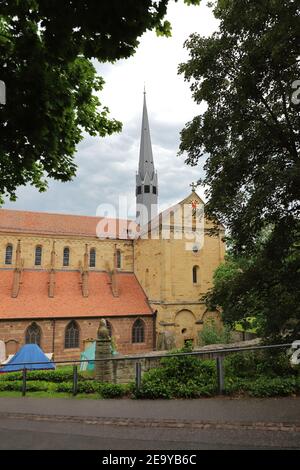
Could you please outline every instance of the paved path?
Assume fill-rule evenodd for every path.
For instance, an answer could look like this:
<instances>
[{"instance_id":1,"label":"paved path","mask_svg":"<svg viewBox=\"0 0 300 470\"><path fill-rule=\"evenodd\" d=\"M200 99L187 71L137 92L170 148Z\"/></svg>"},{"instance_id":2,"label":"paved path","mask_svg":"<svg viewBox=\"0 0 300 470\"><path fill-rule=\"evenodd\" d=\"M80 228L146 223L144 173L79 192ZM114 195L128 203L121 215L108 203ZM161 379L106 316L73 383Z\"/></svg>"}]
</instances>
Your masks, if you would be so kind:
<instances>
[{"instance_id":1,"label":"paved path","mask_svg":"<svg viewBox=\"0 0 300 470\"><path fill-rule=\"evenodd\" d=\"M198 449L300 449L300 398L256 399L238 399L220 398L189 400L91 400L16 398L0 398L0 449L148 449L175 449L179 450Z\"/></svg>"}]
</instances>

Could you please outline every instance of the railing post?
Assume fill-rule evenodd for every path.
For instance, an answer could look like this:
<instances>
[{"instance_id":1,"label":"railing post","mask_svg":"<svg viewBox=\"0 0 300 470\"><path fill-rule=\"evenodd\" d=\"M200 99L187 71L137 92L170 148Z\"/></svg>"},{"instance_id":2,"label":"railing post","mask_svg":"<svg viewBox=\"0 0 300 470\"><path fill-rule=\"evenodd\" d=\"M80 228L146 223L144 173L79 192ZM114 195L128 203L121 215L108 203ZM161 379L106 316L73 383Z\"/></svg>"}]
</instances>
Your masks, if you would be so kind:
<instances>
[{"instance_id":1,"label":"railing post","mask_svg":"<svg viewBox=\"0 0 300 470\"><path fill-rule=\"evenodd\" d=\"M78 392L78 369L77 365L74 365L73 368L73 396L76 396Z\"/></svg>"},{"instance_id":2,"label":"railing post","mask_svg":"<svg viewBox=\"0 0 300 470\"><path fill-rule=\"evenodd\" d=\"M223 394L224 392L224 366L223 361L224 357L222 356L218 356L216 359L217 374L218 388L218 392L219 394Z\"/></svg>"},{"instance_id":3,"label":"railing post","mask_svg":"<svg viewBox=\"0 0 300 470\"><path fill-rule=\"evenodd\" d=\"M27 372L26 367L23 368L22 381L22 396L25 396L26 394L26 382Z\"/></svg>"},{"instance_id":4,"label":"railing post","mask_svg":"<svg viewBox=\"0 0 300 470\"><path fill-rule=\"evenodd\" d=\"M135 364L135 380L136 390L139 390L141 386L141 375L142 369L140 361Z\"/></svg>"}]
</instances>

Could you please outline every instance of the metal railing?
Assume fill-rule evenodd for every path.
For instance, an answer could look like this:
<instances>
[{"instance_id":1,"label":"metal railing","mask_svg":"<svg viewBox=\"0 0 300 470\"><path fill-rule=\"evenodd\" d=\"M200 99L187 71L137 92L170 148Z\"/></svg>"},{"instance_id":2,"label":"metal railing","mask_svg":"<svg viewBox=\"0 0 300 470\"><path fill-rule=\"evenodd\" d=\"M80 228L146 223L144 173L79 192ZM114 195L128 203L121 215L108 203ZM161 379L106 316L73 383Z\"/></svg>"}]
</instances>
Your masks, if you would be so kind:
<instances>
[{"instance_id":1,"label":"metal railing","mask_svg":"<svg viewBox=\"0 0 300 470\"><path fill-rule=\"evenodd\" d=\"M239 348L239 347L210 350L210 349L205 350L177 353L172 353L156 354L152 356L146 355L141 355L114 357L99 359L71 360L59 361L49 361L55 365L64 364L68 364L73 365L73 389L72 393L74 397L78 392L78 364L87 363L91 363L113 361L135 361L135 385L137 390L140 389L142 382L142 365L140 361L145 359L150 361L165 358L192 356L207 356L214 355L216 362L218 393L223 395L225 382L224 365L223 360L226 355L238 352L265 350L272 350L282 348L289 348L293 345L290 343L283 343L285 344L267 345L244 347ZM37 369L25 367L27 366L44 365L49 365L49 362L36 362L16 363L12 366L23 366L18 372L22 370L22 396L26 396L27 372L29 370L37 370ZM10 364L6 364L0 367L0 373L5 373L5 368Z\"/></svg>"}]
</instances>

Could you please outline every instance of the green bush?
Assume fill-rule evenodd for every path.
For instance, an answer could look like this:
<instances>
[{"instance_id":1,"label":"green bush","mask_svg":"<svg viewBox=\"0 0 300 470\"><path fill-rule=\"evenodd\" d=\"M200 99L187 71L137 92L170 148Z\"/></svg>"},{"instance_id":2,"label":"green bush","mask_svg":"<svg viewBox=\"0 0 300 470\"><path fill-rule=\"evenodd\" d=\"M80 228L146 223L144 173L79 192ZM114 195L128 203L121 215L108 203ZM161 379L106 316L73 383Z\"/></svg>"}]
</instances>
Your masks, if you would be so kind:
<instances>
[{"instance_id":1,"label":"green bush","mask_svg":"<svg viewBox=\"0 0 300 470\"><path fill-rule=\"evenodd\" d=\"M45 370L27 371L27 381L34 381L38 380L58 383L61 382L65 382L73 380L73 370L72 366L67 368L59 368L55 370ZM11 372L0 374L0 381L9 381L22 380L22 371L18 372ZM79 371L78 373L79 379L84 381L93 380L93 377L85 374Z\"/></svg>"},{"instance_id":2,"label":"green bush","mask_svg":"<svg viewBox=\"0 0 300 470\"><path fill-rule=\"evenodd\" d=\"M292 367L289 361L289 358L285 351L274 351L272 352L260 350L262 351L254 351L240 352L226 356L224 361L225 371L225 375L232 377L250 378L262 376L269 377L281 377L298 375L297 369Z\"/></svg>"},{"instance_id":3,"label":"green bush","mask_svg":"<svg viewBox=\"0 0 300 470\"><path fill-rule=\"evenodd\" d=\"M122 384L100 383L99 391L100 395L104 398L120 398L127 395L131 392L132 388L132 385L124 384L123 384Z\"/></svg>"},{"instance_id":4,"label":"green bush","mask_svg":"<svg viewBox=\"0 0 300 470\"><path fill-rule=\"evenodd\" d=\"M253 380L238 378L233 379L231 378L225 380L225 393L229 395L238 394L244 394L255 397L262 397L285 396L300 393L300 381L298 377L265 377L261 376Z\"/></svg>"},{"instance_id":5,"label":"green bush","mask_svg":"<svg viewBox=\"0 0 300 470\"><path fill-rule=\"evenodd\" d=\"M16 381L1 381L0 384L0 391L21 391L22 389L22 381L18 381L14 380Z\"/></svg>"},{"instance_id":6,"label":"green bush","mask_svg":"<svg viewBox=\"0 0 300 470\"><path fill-rule=\"evenodd\" d=\"M56 384L53 384L46 381L31 381L26 383L26 390L29 391L56 391ZM0 391L22 391L22 381L18 381L16 380L14 381L10 380L8 381L1 381L0 384Z\"/></svg>"},{"instance_id":7,"label":"green bush","mask_svg":"<svg viewBox=\"0 0 300 470\"><path fill-rule=\"evenodd\" d=\"M135 392L136 398L194 398L202 396L210 396L214 394L217 386L215 361L211 360L202 360L195 356L167 357L161 359L159 368L154 368L145 373L143 377L141 389ZM181 350L172 352L187 352L191 351L191 347L188 345Z\"/></svg>"},{"instance_id":8,"label":"green bush","mask_svg":"<svg viewBox=\"0 0 300 470\"><path fill-rule=\"evenodd\" d=\"M212 318L204 324L202 330L199 334L199 344L202 345L220 344L221 343L225 344L230 343L231 339L231 333L230 329L226 326L218 326Z\"/></svg>"}]
</instances>

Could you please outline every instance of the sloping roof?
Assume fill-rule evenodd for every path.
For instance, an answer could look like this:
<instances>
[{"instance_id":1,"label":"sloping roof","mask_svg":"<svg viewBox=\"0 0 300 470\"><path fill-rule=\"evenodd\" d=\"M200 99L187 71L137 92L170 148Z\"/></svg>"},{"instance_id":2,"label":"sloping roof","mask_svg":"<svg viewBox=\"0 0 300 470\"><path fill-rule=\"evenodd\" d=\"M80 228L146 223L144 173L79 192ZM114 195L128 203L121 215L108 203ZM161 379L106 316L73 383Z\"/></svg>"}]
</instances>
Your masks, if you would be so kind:
<instances>
[{"instance_id":1,"label":"sloping roof","mask_svg":"<svg viewBox=\"0 0 300 470\"><path fill-rule=\"evenodd\" d=\"M49 298L48 291L49 273L45 271L23 271L22 276L22 282L18 298L11 298L11 292L13 277L13 270L0 270L0 319L51 318L84 317L117 316L140 315L151 315L152 312L144 293L134 274L130 273L117 273L119 292L119 297L114 297L111 290L109 274L102 272L89 272L89 294L88 298L83 298L80 283L81 279L79 271L57 271L55 278L55 298Z\"/></svg>"},{"instance_id":2,"label":"sloping roof","mask_svg":"<svg viewBox=\"0 0 300 470\"><path fill-rule=\"evenodd\" d=\"M100 230L103 237L110 237L124 239L128 238L127 233L127 229L132 229L136 226L134 221L122 219L105 219L101 217L83 216L79 215L59 214L50 213L0 209L0 232L10 232L38 234L61 235L96 237Z\"/></svg>"}]
</instances>

